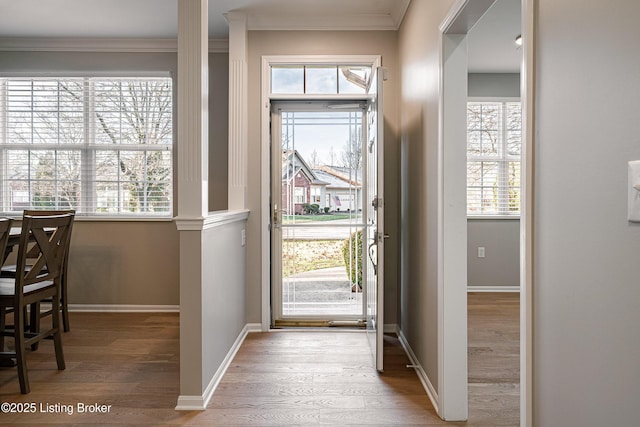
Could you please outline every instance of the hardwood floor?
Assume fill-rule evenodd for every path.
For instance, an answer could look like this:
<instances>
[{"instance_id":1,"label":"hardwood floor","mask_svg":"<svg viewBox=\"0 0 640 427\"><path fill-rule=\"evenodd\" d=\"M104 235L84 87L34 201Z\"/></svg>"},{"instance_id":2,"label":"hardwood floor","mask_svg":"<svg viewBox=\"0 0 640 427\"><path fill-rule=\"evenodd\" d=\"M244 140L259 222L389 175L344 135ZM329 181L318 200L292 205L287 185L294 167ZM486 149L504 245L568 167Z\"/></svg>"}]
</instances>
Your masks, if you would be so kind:
<instances>
[{"instance_id":1,"label":"hardwood floor","mask_svg":"<svg viewBox=\"0 0 640 427\"><path fill-rule=\"evenodd\" d=\"M519 374L520 369L519 342L519 293L469 293L468 298L468 365L469 397L469 420L480 425L519 425Z\"/></svg>"},{"instance_id":2,"label":"hardwood floor","mask_svg":"<svg viewBox=\"0 0 640 427\"><path fill-rule=\"evenodd\" d=\"M20 394L15 368L0 368L0 402L36 403L36 413L4 413L0 415L1 425L117 425L298 426L371 426L446 425L487 426L518 425L517 368L513 353L517 338L517 298L503 295L469 295L470 419L468 423L445 423L438 418L414 371L406 366L409 362L396 337L389 335L385 338L385 373L380 375L375 372L364 333L341 331L295 331L249 334L215 393L207 411L179 412L174 410L179 390L179 327L177 314L118 314L70 313L72 330L63 336L67 370L57 371L51 342L42 342L38 351L27 354L32 393L25 396ZM77 413L77 403L111 405L107 413Z\"/></svg>"}]
</instances>

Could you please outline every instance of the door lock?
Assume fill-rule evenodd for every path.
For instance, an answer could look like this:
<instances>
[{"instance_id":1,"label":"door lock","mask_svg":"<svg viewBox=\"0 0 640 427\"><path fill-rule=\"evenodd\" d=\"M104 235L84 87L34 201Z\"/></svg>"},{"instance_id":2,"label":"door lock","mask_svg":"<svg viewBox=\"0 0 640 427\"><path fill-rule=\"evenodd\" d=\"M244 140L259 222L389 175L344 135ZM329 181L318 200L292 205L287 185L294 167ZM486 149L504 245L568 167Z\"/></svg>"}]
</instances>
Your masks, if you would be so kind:
<instances>
[{"instance_id":1,"label":"door lock","mask_svg":"<svg viewBox=\"0 0 640 427\"><path fill-rule=\"evenodd\" d=\"M380 198L374 197L371 203L374 210L376 210L380 207L382 206L382 199Z\"/></svg>"}]
</instances>

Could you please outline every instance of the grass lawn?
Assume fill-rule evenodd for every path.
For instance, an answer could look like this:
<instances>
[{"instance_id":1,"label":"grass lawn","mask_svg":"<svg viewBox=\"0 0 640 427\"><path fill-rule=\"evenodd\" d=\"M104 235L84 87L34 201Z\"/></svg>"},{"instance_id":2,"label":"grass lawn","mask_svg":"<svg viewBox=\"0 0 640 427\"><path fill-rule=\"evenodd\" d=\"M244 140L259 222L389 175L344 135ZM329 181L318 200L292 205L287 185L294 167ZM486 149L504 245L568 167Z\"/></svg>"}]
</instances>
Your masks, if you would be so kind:
<instances>
[{"instance_id":1,"label":"grass lawn","mask_svg":"<svg viewBox=\"0 0 640 427\"><path fill-rule=\"evenodd\" d=\"M285 240L283 243L283 276L287 277L294 274L326 268L344 266L344 261L341 250L344 240Z\"/></svg>"},{"instance_id":2,"label":"grass lawn","mask_svg":"<svg viewBox=\"0 0 640 427\"><path fill-rule=\"evenodd\" d=\"M329 213L331 214L307 215L287 215L283 216L283 223L286 224L296 223L317 222L321 222L341 220L353 218L359 218L362 216L360 214L352 213Z\"/></svg>"}]
</instances>

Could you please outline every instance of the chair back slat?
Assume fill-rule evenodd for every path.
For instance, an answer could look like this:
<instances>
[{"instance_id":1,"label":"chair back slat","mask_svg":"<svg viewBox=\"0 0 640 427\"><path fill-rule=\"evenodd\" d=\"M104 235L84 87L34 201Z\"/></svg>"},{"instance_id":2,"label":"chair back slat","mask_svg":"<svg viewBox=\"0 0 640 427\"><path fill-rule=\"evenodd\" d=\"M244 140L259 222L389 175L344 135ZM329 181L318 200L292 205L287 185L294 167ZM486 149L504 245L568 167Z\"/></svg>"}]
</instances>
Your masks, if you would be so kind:
<instances>
[{"instance_id":1,"label":"chair back slat","mask_svg":"<svg viewBox=\"0 0 640 427\"><path fill-rule=\"evenodd\" d=\"M23 212L23 215L34 216L49 216L56 215L71 214L75 216L75 210L71 209L67 210L36 210L32 209L32 210L25 209ZM38 252L37 248L31 248L28 252L28 258L35 258L38 256ZM71 232L69 232L69 237L71 236Z\"/></svg>"},{"instance_id":2,"label":"chair back slat","mask_svg":"<svg viewBox=\"0 0 640 427\"><path fill-rule=\"evenodd\" d=\"M10 235L10 231L13 223L13 220L9 218L0 218L0 254L5 254L6 249L8 241Z\"/></svg>"},{"instance_id":3,"label":"chair back slat","mask_svg":"<svg viewBox=\"0 0 640 427\"><path fill-rule=\"evenodd\" d=\"M18 288L45 281L53 281L59 284L62 268L68 249L73 214L67 214L44 216L37 216L23 215L22 231L17 258L17 269L19 273L16 282L16 293L20 293ZM27 258L35 258L35 262L29 262L27 269ZM28 246L30 240L34 241L30 249Z\"/></svg>"}]
</instances>

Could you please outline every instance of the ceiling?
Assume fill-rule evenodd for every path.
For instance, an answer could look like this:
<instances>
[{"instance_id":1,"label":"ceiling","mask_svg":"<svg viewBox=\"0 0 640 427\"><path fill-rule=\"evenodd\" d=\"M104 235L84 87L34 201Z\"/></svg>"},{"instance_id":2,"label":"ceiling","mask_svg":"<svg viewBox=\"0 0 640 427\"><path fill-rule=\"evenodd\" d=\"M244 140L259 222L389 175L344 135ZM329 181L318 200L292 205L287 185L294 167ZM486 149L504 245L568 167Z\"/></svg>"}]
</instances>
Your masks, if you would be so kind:
<instances>
[{"instance_id":1,"label":"ceiling","mask_svg":"<svg viewBox=\"0 0 640 427\"><path fill-rule=\"evenodd\" d=\"M468 42L469 71L477 73L516 73L520 70L522 51L515 43L516 37L521 34L521 0L497 0L470 31L467 38Z\"/></svg>"},{"instance_id":2,"label":"ceiling","mask_svg":"<svg viewBox=\"0 0 640 427\"><path fill-rule=\"evenodd\" d=\"M0 37L62 37L107 38L112 37L175 38L177 34L177 0L0 0ZM232 11L238 11L247 13L249 29L379 29L394 30L398 28L410 0L209 0L209 37L214 38L228 38L228 26L223 14Z\"/></svg>"},{"instance_id":3,"label":"ceiling","mask_svg":"<svg viewBox=\"0 0 640 427\"><path fill-rule=\"evenodd\" d=\"M177 34L177 0L0 0L0 38L62 38L85 39L123 38L175 38ZM274 29L288 30L303 29L330 30L398 30L410 1L409 0L209 0L209 37L213 39L228 39L228 26L224 14L233 11L246 13L249 30ZM470 55L470 69L475 72L517 72L520 62L518 53L512 48L515 35L519 34L519 14L520 0L498 0L472 30L469 41Z\"/></svg>"}]
</instances>

